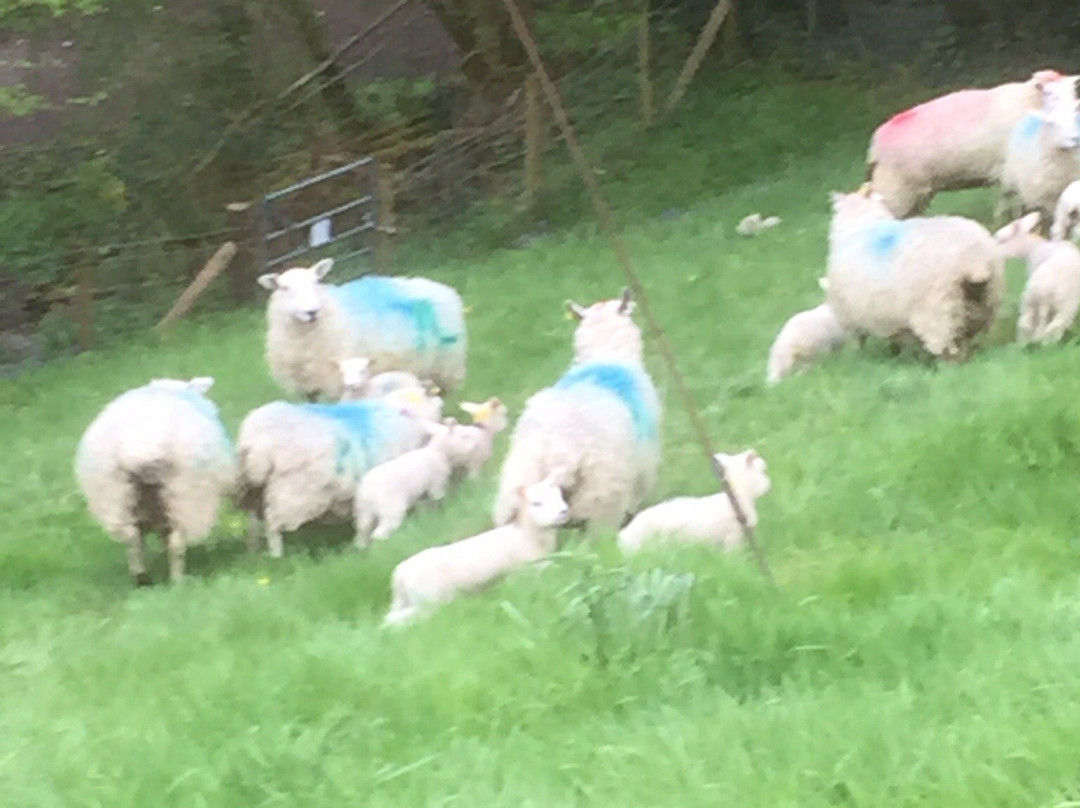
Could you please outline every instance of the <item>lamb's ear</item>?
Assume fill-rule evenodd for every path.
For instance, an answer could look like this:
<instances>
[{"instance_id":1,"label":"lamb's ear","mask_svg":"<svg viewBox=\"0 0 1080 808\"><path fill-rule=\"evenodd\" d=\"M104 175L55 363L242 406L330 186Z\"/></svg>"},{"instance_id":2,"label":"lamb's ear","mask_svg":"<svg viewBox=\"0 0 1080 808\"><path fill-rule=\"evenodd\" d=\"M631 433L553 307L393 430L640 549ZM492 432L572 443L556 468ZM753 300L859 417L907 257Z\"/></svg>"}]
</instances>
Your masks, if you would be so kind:
<instances>
[{"instance_id":1,"label":"lamb's ear","mask_svg":"<svg viewBox=\"0 0 1080 808\"><path fill-rule=\"evenodd\" d=\"M475 403L466 401L459 404L459 408L463 411L472 416L480 409L482 405Z\"/></svg>"},{"instance_id":2,"label":"lamb's ear","mask_svg":"<svg viewBox=\"0 0 1080 808\"><path fill-rule=\"evenodd\" d=\"M492 397L488 400L487 405L492 409L499 408L504 406L500 399L497 397Z\"/></svg>"},{"instance_id":3,"label":"lamb's ear","mask_svg":"<svg viewBox=\"0 0 1080 808\"><path fill-rule=\"evenodd\" d=\"M267 273L259 276L257 279L259 285L264 288L272 291L278 288L278 273Z\"/></svg>"},{"instance_id":4,"label":"lamb's ear","mask_svg":"<svg viewBox=\"0 0 1080 808\"><path fill-rule=\"evenodd\" d=\"M333 266L334 262L332 258L324 258L311 267L317 278L321 280L329 273Z\"/></svg>"},{"instance_id":5,"label":"lamb's ear","mask_svg":"<svg viewBox=\"0 0 1080 808\"><path fill-rule=\"evenodd\" d=\"M188 382L188 386L193 390L201 395L205 395L212 387L215 381L213 377L194 377Z\"/></svg>"},{"instance_id":6,"label":"lamb's ear","mask_svg":"<svg viewBox=\"0 0 1080 808\"><path fill-rule=\"evenodd\" d=\"M744 452L745 461L747 466L750 466L760 459L760 455L753 449L749 449Z\"/></svg>"},{"instance_id":7,"label":"lamb's ear","mask_svg":"<svg viewBox=\"0 0 1080 808\"><path fill-rule=\"evenodd\" d=\"M1034 231L1038 226L1041 219L1041 212L1035 211L1021 218L1019 224L1024 231L1029 233Z\"/></svg>"},{"instance_id":8,"label":"lamb's ear","mask_svg":"<svg viewBox=\"0 0 1080 808\"><path fill-rule=\"evenodd\" d=\"M565 301L565 305L568 315L579 321L583 319L585 314L585 308L573 301L569 299Z\"/></svg>"},{"instance_id":9,"label":"lamb's ear","mask_svg":"<svg viewBox=\"0 0 1080 808\"><path fill-rule=\"evenodd\" d=\"M618 310L620 314L629 315L633 313L635 305L632 299L632 291L630 287L625 287L622 292L620 305Z\"/></svg>"}]
</instances>

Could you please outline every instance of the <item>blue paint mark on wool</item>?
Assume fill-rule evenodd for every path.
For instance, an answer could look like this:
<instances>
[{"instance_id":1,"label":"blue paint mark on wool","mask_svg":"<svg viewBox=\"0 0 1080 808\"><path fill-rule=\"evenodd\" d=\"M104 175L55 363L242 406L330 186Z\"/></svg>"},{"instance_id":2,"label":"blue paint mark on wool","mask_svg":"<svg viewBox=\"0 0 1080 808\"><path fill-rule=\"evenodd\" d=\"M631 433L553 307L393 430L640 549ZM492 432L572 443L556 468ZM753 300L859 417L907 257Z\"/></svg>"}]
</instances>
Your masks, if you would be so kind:
<instances>
[{"instance_id":1,"label":"blue paint mark on wool","mask_svg":"<svg viewBox=\"0 0 1080 808\"><path fill-rule=\"evenodd\" d=\"M416 349L421 350L434 346L455 344L460 338L460 334L444 333L438 319L435 306L431 300L414 292L400 279L377 276L367 276L340 286L327 287L340 305L353 317L360 321L377 318L383 328L402 330L410 335Z\"/></svg>"},{"instance_id":2,"label":"blue paint mark on wool","mask_svg":"<svg viewBox=\"0 0 1080 808\"><path fill-rule=\"evenodd\" d=\"M1032 141L1037 137L1043 126L1044 121L1041 116L1033 113L1028 113L1023 118L1014 131L1014 136L1019 142L1024 143Z\"/></svg>"},{"instance_id":3,"label":"blue paint mark on wool","mask_svg":"<svg viewBox=\"0 0 1080 808\"><path fill-rule=\"evenodd\" d=\"M367 470L372 464L373 450L380 440L382 431L379 427L379 417L387 408L384 403L359 401L330 404L296 404L300 409L330 421L333 425L336 441L335 471L339 476L356 467Z\"/></svg>"},{"instance_id":4,"label":"blue paint mark on wool","mask_svg":"<svg viewBox=\"0 0 1080 808\"><path fill-rule=\"evenodd\" d=\"M876 258L885 261L891 259L903 236L907 223L902 221L885 220L885 221L876 222L867 228L866 232L867 240L866 246L871 255Z\"/></svg>"},{"instance_id":5,"label":"blue paint mark on wool","mask_svg":"<svg viewBox=\"0 0 1080 808\"><path fill-rule=\"evenodd\" d=\"M639 368L625 364L594 362L573 367L554 385L554 389L567 389L587 385L599 388L616 397L629 409L634 423L636 438L641 441L656 439L658 415L650 398L650 382L644 372Z\"/></svg>"}]
</instances>

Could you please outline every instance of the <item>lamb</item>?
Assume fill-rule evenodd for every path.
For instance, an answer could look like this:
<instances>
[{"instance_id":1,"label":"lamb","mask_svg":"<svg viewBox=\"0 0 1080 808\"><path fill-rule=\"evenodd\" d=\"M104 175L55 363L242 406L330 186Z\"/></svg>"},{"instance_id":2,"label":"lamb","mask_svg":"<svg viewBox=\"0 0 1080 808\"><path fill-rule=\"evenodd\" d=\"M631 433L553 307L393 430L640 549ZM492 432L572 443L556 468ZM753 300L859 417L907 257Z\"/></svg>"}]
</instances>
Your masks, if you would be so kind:
<instances>
[{"instance_id":1,"label":"lamb","mask_svg":"<svg viewBox=\"0 0 1080 808\"><path fill-rule=\"evenodd\" d=\"M702 497L676 497L642 510L618 535L617 544L624 554L633 554L649 543L663 543L674 541L715 545L728 552L743 544L744 533L727 493L722 492ZM713 456L723 468L730 488L737 498L749 527L756 527L758 520L756 501L771 489L766 462L753 448L734 455L718 453Z\"/></svg>"},{"instance_id":2,"label":"lamb","mask_svg":"<svg viewBox=\"0 0 1080 808\"><path fill-rule=\"evenodd\" d=\"M1062 80L1043 86L1041 108L1026 114L1014 127L1008 142L1001 180L1002 195L998 205L998 215L1009 209L1016 213L1017 201L1021 212L1041 211L1050 219L1065 188L1073 181L1080 179L1080 125L1078 121L1076 87L1073 80Z\"/></svg>"},{"instance_id":3,"label":"lamb","mask_svg":"<svg viewBox=\"0 0 1080 808\"><path fill-rule=\"evenodd\" d=\"M357 489L354 508L356 532L355 544L360 550L369 547L371 538L383 541L399 528L410 508L424 498L437 501L444 497L451 477L452 460L470 449L471 440L460 431L465 428L453 419L445 419L443 423L427 423L423 425L430 437L427 444L373 467L363 476Z\"/></svg>"},{"instance_id":4,"label":"lamb","mask_svg":"<svg viewBox=\"0 0 1080 808\"><path fill-rule=\"evenodd\" d=\"M421 446L428 436L423 422L441 419L442 400L426 398L417 390L399 390L379 399L340 402L335 404L272 402L250 412L241 423L237 444L240 473L238 506L250 515L249 547L258 549L260 523L264 523L267 544L271 557L283 556L283 533L318 519L345 521L351 519L357 485L364 473L375 466Z\"/></svg>"},{"instance_id":5,"label":"lamb","mask_svg":"<svg viewBox=\"0 0 1080 808\"><path fill-rule=\"evenodd\" d=\"M465 470L469 478L475 478L491 456L496 435L503 431L508 426L508 412L505 404L495 396L482 403L464 402L459 407L473 417L473 424L460 427L467 441L467 447L456 464Z\"/></svg>"},{"instance_id":6,"label":"lamb","mask_svg":"<svg viewBox=\"0 0 1080 808\"><path fill-rule=\"evenodd\" d=\"M1080 180L1074 180L1067 186L1060 196L1056 205L1051 232L1051 238L1058 241L1069 239L1074 240L1080 236Z\"/></svg>"},{"instance_id":7,"label":"lamb","mask_svg":"<svg viewBox=\"0 0 1080 808\"><path fill-rule=\"evenodd\" d=\"M169 560L169 578L175 584L184 577L187 546L203 541L216 523L221 498L231 493L236 480L236 465L232 445L214 404L205 396L215 381L208 376L188 380L156 379L141 387L127 391L108 404L87 428L79 443L75 463L76 479L92 515L114 539L127 545L129 572L138 586L151 584L144 556L146 534L153 531L166 543Z\"/></svg>"},{"instance_id":8,"label":"lamb","mask_svg":"<svg viewBox=\"0 0 1080 808\"><path fill-rule=\"evenodd\" d=\"M992 88L963 90L944 95L894 115L874 131L868 151L866 177L897 219L923 212L937 192L991 186L1000 181L1009 139L1014 127L1026 114L1041 107L1043 89L1066 77L1054 70L1038 70L1027 81L1006 83Z\"/></svg>"},{"instance_id":9,"label":"lamb","mask_svg":"<svg viewBox=\"0 0 1080 808\"><path fill-rule=\"evenodd\" d=\"M556 527L566 524L571 511L562 494L558 481L562 474L556 471L533 485L519 487L516 494L521 506L515 507L516 521L450 544L427 548L399 563L392 574L392 603L384 621L388 625L401 624L419 615L424 608L447 603L459 595L475 591L530 563L542 560L557 548Z\"/></svg>"},{"instance_id":10,"label":"lamb","mask_svg":"<svg viewBox=\"0 0 1080 808\"><path fill-rule=\"evenodd\" d=\"M341 373L342 387L341 400L358 400L368 398L380 398L395 390L410 388L425 390L433 396L441 392L432 382L426 381L407 371L388 371L371 375L371 360L365 357L352 357L338 362Z\"/></svg>"},{"instance_id":11,"label":"lamb","mask_svg":"<svg viewBox=\"0 0 1080 808\"><path fill-rule=\"evenodd\" d=\"M847 194L831 193L833 216L830 227L826 301L842 326L851 331L901 342L913 336L933 357L960 362L969 356L977 340L993 325L1004 295L1004 259L989 231L970 219L952 216L918 217L898 221L893 218L881 195L866 188Z\"/></svg>"},{"instance_id":12,"label":"lamb","mask_svg":"<svg viewBox=\"0 0 1080 808\"><path fill-rule=\"evenodd\" d=\"M338 286L320 283L333 266L333 259L323 259L310 268L297 267L260 276L259 284L271 291L267 312L266 358L273 378L289 393L303 395L311 402L319 397L340 400L342 387L339 361L354 356L368 357L378 367L404 371L432 379L442 390L451 391L465 381L467 340L462 299L452 287L427 279L369 276Z\"/></svg>"},{"instance_id":13,"label":"lamb","mask_svg":"<svg viewBox=\"0 0 1080 808\"><path fill-rule=\"evenodd\" d=\"M655 482L660 456L659 432L662 410L654 385L643 365L642 334L632 318L634 304L627 288L620 299L599 301L586 308L567 300L570 315L579 321L574 334L574 360L568 371L552 386L538 392L528 400L512 434L510 447L503 464L492 514L496 526L511 522L519 502L518 489L544 479L555 467L563 467L567 476L560 480L570 508L572 521L578 526L606 525L616 530L640 504Z\"/></svg>"},{"instance_id":14,"label":"lamb","mask_svg":"<svg viewBox=\"0 0 1080 808\"><path fill-rule=\"evenodd\" d=\"M813 361L816 357L839 349L848 339L848 332L841 326L832 310L826 302L818 306L795 314L786 322L777 336L769 352L766 378L767 384L774 385L789 375ZM827 288L826 279L819 279L819 285L824 292Z\"/></svg>"},{"instance_id":15,"label":"lamb","mask_svg":"<svg viewBox=\"0 0 1080 808\"><path fill-rule=\"evenodd\" d=\"M1035 232L1041 214L1034 212L1000 229L994 236L1005 256L1011 258L1026 258L1028 263L1028 280L1021 297L1016 339L1022 343L1038 342L1048 344L1058 342L1072 325L1080 308L1080 249L1070 241L1045 239Z\"/></svg>"}]
</instances>

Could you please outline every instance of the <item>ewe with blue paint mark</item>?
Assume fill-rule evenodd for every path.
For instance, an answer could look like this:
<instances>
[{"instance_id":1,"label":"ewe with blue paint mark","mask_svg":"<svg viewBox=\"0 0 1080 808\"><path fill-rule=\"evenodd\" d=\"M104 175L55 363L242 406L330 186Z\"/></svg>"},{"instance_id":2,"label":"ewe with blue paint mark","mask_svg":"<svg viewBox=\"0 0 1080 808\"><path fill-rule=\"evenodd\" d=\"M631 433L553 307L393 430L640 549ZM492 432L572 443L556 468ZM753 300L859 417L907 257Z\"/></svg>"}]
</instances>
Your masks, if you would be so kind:
<instances>
[{"instance_id":1,"label":"ewe with blue paint mark","mask_svg":"<svg viewBox=\"0 0 1080 808\"><path fill-rule=\"evenodd\" d=\"M637 440L642 441L654 440L657 436L659 414L653 401L648 400L652 385L646 373L640 367L626 364L593 362L573 367L553 386L557 390L567 390L585 387L589 388L589 395L613 395L631 412Z\"/></svg>"},{"instance_id":2,"label":"ewe with blue paint mark","mask_svg":"<svg viewBox=\"0 0 1080 808\"><path fill-rule=\"evenodd\" d=\"M258 282L273 292L268 305L267 360L274 379L286 389L314 400L320 395L337 400L343 392L340 361L361 356L371 360L373 371L408 371L451 392L465 380L467 343L463 303L454 288L425 278L396 278L369 276L338 286L320 283L332 266L332 261L326 258L310 268L294 268L261 276Z\"/></svg>"}]
</instances>

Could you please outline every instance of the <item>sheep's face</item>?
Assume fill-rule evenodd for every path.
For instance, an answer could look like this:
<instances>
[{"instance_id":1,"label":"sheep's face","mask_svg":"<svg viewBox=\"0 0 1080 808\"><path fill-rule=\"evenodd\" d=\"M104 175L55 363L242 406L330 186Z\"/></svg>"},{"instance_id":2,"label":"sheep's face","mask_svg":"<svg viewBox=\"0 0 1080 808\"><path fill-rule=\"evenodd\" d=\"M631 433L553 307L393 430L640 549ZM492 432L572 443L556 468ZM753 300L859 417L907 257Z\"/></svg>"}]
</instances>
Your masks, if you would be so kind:
<instances>
[{"instance_id":1,"label":"sheep's face","mask_svg":"<svg viewBox=\"0 0 1080 808\"><path fill-rule=\"evenodd\" d=\"M566 524L571 513L558 482L560 475L555 473L535 484L519 488L519 492L530 521L541 528L554 527Z\"/></svg>"},{"instance_id":2,"label":"sheep's face","mask_svg":"<svg viewBox=\"0 0 1080 808\"><path fill-rule=\"evenodd\" d=\"M771 480L767 472L767 465L764 459L753 449L748 449L740 453L732 455L717 453L714 457L723 468L729 479L755 499L767 493L771 488Z\"/></svg>"},{"instance_id":3,"label":"sheep's face","mask_svg":"<svg viewBox=\"0 0 1080 808\"><path fill-rule=\"evenodd\" d=\"M322 307L322 301L319 292L319 284L333 266L333 259L324 259L309 268L297 267L288 269L278 273L270 273L260 276L258 281L261 286L272 291L272 303L276 309L302 323L311 323L316 320Z\"/></svg>"},{"instance_id":4,"label":"sheep's face","mask_svg":"<svg viewBox=\"0 0 1080 808\"><path fill-rule=\"evenodd\" d=\"M214 383L214 377L195 377L189 380L165 378L152 379L147 386L153 389L175 391L189 391L203 396L210 390Z\"/></svg>"},{"instance_id":5,"label":"sheep's face","mask_svg":"<svg viewBox=\"0 0 1080 808\"><path fill-rule=\"evenodd\" d=\"M603 360L642 361L642 343L640 330L632 319L635 304L628 287L618 299L599 301L587 307L583 307L571 300L566 301L566 308L569 316L578 321L574 336L575 362Z\"/></svg>"},{"instance_id":6,"label":"sheep's face","mask_svg":"<svg viewBox=\"0 0 1080 808\"><path fill-rule=\"evenodd\" d=\"M1065 77L1058 80L1043 83L1040 88L1042 96L1041 116L1047 125L1055 146L1062 149L1075 149L1080 147L1080 126L1078 120L1076 86L1075 77Z\"/></svg>"},{"instance_id":7,"label":"sheep's face","mask_svg":"<svg viewBox=\"0 0 1080 808\"><path fill-rule=\"evenodd\" d=\"M1004 226L994 234L994 238L997 243L1002 254L1007 258L1022 258L1028 256L1032 248L1040 239L1034 238L1033 234L1040 221L1040 212L1033 212Z\"/></svg>"}]
</instances>

